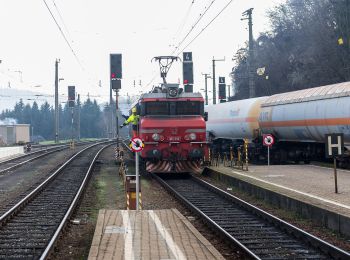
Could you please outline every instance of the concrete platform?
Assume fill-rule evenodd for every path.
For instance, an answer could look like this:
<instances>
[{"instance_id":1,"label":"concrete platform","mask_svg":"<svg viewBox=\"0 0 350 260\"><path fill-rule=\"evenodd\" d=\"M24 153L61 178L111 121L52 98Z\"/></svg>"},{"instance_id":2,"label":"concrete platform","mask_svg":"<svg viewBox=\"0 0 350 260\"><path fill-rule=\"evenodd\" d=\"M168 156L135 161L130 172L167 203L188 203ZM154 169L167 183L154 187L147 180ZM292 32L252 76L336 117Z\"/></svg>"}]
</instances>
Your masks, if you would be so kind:
<instances>
[{"instance_id":1,"label":"concrete platform","mask_svg":"<svg viewBox=\"0 0 350 260\"><path fill-rule=\"evenodd\" d=\"M129 260L138 259L217 259L224 259L221 255L190 223L190 222L175 209L169 210L146 210L138 211L116 210L100 210L93 240L90 250L88 259L92 260L97 259L125 259Z\"/></svg>"},{"instance_id":2,"label":"concrete platform","mask_svg":"<svg viewBox=\"0 0 350 260\"><path fill-rule=\"evenodd\" d=\"M0 162L16 157L24 154L24 147L22 146L15 146L13 147L0 147Z\"/></svg>"},{"instance_id":3,"label":"concrete platform","mask_svg":"<svg viewBox=\"0 0 350 260\"><path fill-rule=\"evenodd\" d=\"M206 168L203 174L208 174L229 184L237 187L276 206L294 211L305 217L321 223L326 227L350 237L350 171L338 169L338 194L335 193L334 176L334 172L332 168L309 165L273 165L271 166L249 166L249 171L243 171L233 168L223 166Z\"/></svg>"}]
</instances>

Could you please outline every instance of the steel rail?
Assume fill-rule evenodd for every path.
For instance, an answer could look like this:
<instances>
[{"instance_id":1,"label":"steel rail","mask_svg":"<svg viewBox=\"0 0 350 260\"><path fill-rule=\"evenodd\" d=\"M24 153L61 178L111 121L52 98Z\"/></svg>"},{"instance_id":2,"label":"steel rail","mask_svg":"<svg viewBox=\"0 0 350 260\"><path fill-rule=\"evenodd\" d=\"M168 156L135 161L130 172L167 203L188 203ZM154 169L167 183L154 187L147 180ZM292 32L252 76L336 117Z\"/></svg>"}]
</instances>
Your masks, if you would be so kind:
<instances>
[{"instance_id":1,"label":"steel rail","mask_svg":"<svg viewBox=\"0 0 350 260\"><path fill-rule=\"evenodd\" d=\"M35 160L45 156L56 152L61 151L68 148L69 147L63 146L65 147L58 147L60 148L55 147L50 149L44 150L49 152L46 152L40 151L37 153L41 152L43 154L37 155L39 156L34 157L22 162L16 164L4 169L0 170L0 175L8 171L16 168L20 166ZM17 159L21 159L25 157L27 157L26 156L15 158ZM31 153L30 155L32 155L35 153ZM28 156L30 154L26 155Z\"/></svg>"},{"instance_id":2,"label":"steel rail","mask_svg":"<svg viewBox=\"0 0 350 260\"><path fill-rule=\"evenodd\" d=\"M207 187L212 190L218 194L227 198L234 201L235 203L239 204L246 209L259 216L266 220L272 224L276 224L283 230L291 234L298 238L303 238L304 242L312 244L315 247L321 249L324 253L329 254L333 257L337 259L350 259L350 253L343 250L303 230L275 216L235 196L227 192L222 190L215 186L205 181L195 177L193 177L195 181L202 185Z\"/></svg>"},{"instance_id":3,"label":"steel rail","mask_svg":"<svg viewBox=\"0 0 350 260\"><path fill-rule=\"evenodd\" d=\"M81 196L83 191L87 184L93 168L98 157L103 150L112 145L114 144L112 143L108 144L100 149L97 153L93 159L91 163L84 179L73 201L62 220L60 224L50 241L40 258L40 260L42 260L46 259L49 255L54 245L58 239L60 234L62 231L68 220L72 214Z\"/></svg>"},{"instance_id":4,"label":"steel rail","mask_svg":"<svg viewBox=\"0 0 350 260\"><path fill-rule=\"evenodd\" d=\"M193 180L202 186L212 191L221 197L233 202L240 207L269 223L273 226L277 226L281 231L302 241L308 245L312 245L313 248L319 250L324 254L335 259L350 259L350 253L349 253L326 242L284 221L230 194L222 190L207 182L191 176L191 180ZM224 236L239 247L251 257L255 259L260 259L260 257L255 254L235 238L208 216L201 210L178 192L161 178L153 174L153 175L161 184L194 212L206 220L207 223Z\"/></svg>"},{"instance_id":5,"label":"steel rail","mask_svg":"<svg viewBox=\"0 0 350 260\"><path fill-rule=\"evenodd\" d=\"M55 152L63 150L69 148L69 144L65 144L61 145L47 145L42 147L46 147L46 149L43 149L36 151L31 152L24 155L9 159L9 160L4 161L0 162L0 166L4 164L9 163L13 161L20 160L30 156L38 153L42 153L42 154L19 163L4 169L0 170L0 175L8 171L16 168L27 163L35 160ZM93 142L77 142L77 145L85 145L91 143L95 143Z\"/></svg>"},{"instance_id":6,"label":"steel rail","mask_svg":"<svg viewBox=\"0 0 350 260\"><path fill-rule=\"evenodd\" d=\"M17 156L0 162L0 165L7 163L9 163L13 161L27 157L33 155L33 154L42 153L48 150L54 149L58 147L66 146L68 145L58 145L60 146L51 147L44 149L39 150L24 154L24 155Z\"/></svg>"},{"instance_id":7,"label":"steel rail","mask_svg":"<svg viewBox=\"0 0 350 260\"><path fill-rule=\"evenodd\" d=\"M177 198L194 212L206 220L209 225L216 230L230 241L236 245L248 255L254 259L260 259L259 257L252 252L246 247L222 228L205 214L197 207L190 202L183 196L174 189L158 176L152 173L150 174L164 187L169 191Z\"/></svg>"},{"instance_id":8,"label":"steel rail","mask_svg":"<svg viewBox=\"0 0 350 260\"><path fill-rule=\"evenodd\" d=\"M92 147L97 145L101 143L97 143L87 147L75 154L66 162L62 165L52 174L44 181L32 191L10 209L1 216L0 217L0 225L9 218L19 209L28 202L32 198L37 194L50 182L71 162L79 155L86 150L91 148Z\"/></svg>"}]
</instances>

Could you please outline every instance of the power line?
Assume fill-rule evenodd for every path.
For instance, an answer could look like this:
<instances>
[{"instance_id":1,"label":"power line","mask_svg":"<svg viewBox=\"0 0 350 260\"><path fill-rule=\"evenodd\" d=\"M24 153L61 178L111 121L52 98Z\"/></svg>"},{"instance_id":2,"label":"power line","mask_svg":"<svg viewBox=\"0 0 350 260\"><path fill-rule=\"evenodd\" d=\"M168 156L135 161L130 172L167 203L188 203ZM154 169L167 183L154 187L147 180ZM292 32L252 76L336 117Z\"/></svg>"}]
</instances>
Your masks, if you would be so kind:
<instances>
[{"instance_id":1,"label":"power line","mask_svg":"<svg viewBox=\"0 0 350 260\"><path fill-rule=\"evenodd\" d=\"M59 16L64 28L68 34L70 36L71 36L70 32L67 27L64 21L60 11L59 10L55 2L55 0L52 0L52 1L57 12ZM71 42L73 42L72 40Z\"/></svg>"},{"instance_id":2,"label":"power line","mask_svg":"<svg viewBox=\"0 0 350 260\"><path fill-rule=\"evenodd\" d=\"M78 57L73 49L71 45L67 39L64 33L58 23L50 9L45 0L43 0L43 1L49 12L51 16L55 22L55 23L57 26L60 32L68 46L76 59L82 70L85 71L85 70L80 61Z\"/></svg>"},{"instance_id":3,"label":"power line","mask_svg":"<svg viewBox=\"0 0 350 260\"><path fill-rule=\"evenodd\" d=\"M145 85L145 89L146 88L151 84L152 84L156 77L157 77L157 73L155 73L151 80Z\"/></svg>"},{"instance_id":4,"label":"power line","mask_svg":"<svg viewBox=\"0 0 350 260\"><path fill-rule=\"evenodd\" d=\"M199 37L199 36L213 21L228 7L233 1L234 0L230 0L218 14L203 28L187 45L179 52L178 52L177 56L178 55L184 50Z\"/></svg>"},{"instance_id":5,"label":"power line","mask_svg":"<svg viewBox=\"0 0 350 260\"><path fill-rule=\"evenodd\" d=\"M187 10L182 23L180 23L179 27L175 35L175 39L177 36L183 29L189 16L189 15L194 3L194 0L192 0L192 2L190 4L189 8ZM151 85L157 76L157 73L155 73L152 78L145 86L145 88L146 88ZM176 47L174 51L170 54L173 54L176 50L179 47Z\"/></svg>"},{"instance_id":6,"label":"power line","mask_svg":"<svg viewBox=\"0 0 350 260\"><path fill-rule=\"evenodd\" d=\"M174 38L178 38L177 37L182 31L185 25L187 20L188 20L189 15L194 3L194 1L192 1L185 15L181 24L180 24L178 29L176 33Z\"/></svg>"},{"instance_id":7,"label":"power line","mask_svg":"<svg viewBox=\"0 0 350 260\"><path fill-rule=\"evenodd\" d=\"M176 56L177 56L185 49L195 40L196 40L203 31L219 16L233 1L234 0L230 0L218 14L202 29L192 40L192 41L187 44L182 50L178 52ZM209 6L205 11L200 17L195 24L191 29L189 32L181 42L175 49L172 53L173 55L176 51L176 50L188 36L190 32L191 32L201 19L204 15L209 9L216 0L213 0ZM145 87L147 87L153 82L156 77L156 75L154 75L152 79L150 81Z\"/></svg>"},{"instance_id":8,"label":"power line","mask_svg":"<svg viewBox=\"0 0 350 260\"><path fill-rule=\"evenodd\" d=\"M208 8L205 8L205 10L203 14L200 14L199 18L197 20L194 25L193 25L189 31L181 41L175 48L173 52L172 53L172 54L176 52L176 51L182 44L187 38L189 35L197 25L207 12L211 7L216 0L213 0L210 4Z\"/></svg>"}]
</instances>

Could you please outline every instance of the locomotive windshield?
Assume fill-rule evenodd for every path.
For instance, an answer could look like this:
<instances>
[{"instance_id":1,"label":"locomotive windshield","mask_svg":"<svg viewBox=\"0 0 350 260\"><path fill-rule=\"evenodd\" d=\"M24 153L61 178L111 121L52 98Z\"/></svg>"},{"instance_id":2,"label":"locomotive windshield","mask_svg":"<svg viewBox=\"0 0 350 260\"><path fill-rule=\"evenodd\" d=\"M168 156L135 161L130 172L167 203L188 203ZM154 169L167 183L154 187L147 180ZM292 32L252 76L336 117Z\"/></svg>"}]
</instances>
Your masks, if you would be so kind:
<instances>
[{"instance_id":1,"label":"locomotive windshield","mask_svg":"<svg viewBox=\"0 0 350 260\"><path fill-rule=\"evenodd\" d=\"M178 115L182 115L186 116L189 115L203 115L204 111L204 103L199 101L173 101L169 102L165 101L149 101L151 102L146 102L141 105L141 116L148 115L153 116Z\"/></svg>"},{"instance_id":2,"label":"locomotive windshield","mask_svg":"<svg viewBox=\"0 0 350 260\"><path fill-rule=\"evenodd\" d=\"M148 115L169 115L169 102L149 102L145 103L145 114Z\"/></svg>"},{"instance_id":3,"label":"locomotive windshield","mask_svg":"<svg viewBox=\"0 0 350 260\"><path fill-rule=\"evenodd\" d=\"M201 115L201 102L195 101L180 101L176 102L176 115Z\"/></svg>"}]
</instances>

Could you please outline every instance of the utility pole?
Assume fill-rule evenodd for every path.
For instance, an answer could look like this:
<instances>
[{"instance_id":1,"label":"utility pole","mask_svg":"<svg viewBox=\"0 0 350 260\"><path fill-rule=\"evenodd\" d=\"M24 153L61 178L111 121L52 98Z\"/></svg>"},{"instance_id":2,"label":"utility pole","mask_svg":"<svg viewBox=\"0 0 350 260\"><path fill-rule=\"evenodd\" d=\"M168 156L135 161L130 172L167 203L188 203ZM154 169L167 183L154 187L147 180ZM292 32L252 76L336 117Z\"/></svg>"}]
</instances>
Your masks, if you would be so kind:
<instances>
[{"instance_id":1,"label":"utility pole","mask_svg":"<svg viewBox=\"0 0 350 260\"><path fill-rule=\"evenodd\" d=\"M230 91L231 85L227 85L228 89L228 94L227 101L229 101L230 95L231 94Z\"/></svg>"},{"instance_id":2,"label":"utility pole","mask_svg":"<svg viewBox=\"0 0 350 260\"><path fill-rule=\"evenodd\" d=\"M212 80L213 78L213 104L216 104L216 92L215 77L215 61L225 61L225 57L224 59L215 59L213 56L212 65L213 69L213 73L212 76L213 74Z\"/></svg>"},{"instance_id":3,"label":"utility pole","mask_svg":"<svg viewBox=\"0 0 350 260\"><path fill-rule=\"evenodd\" d=\"M58 143L59 141L59 115L58 98L58 63L61 61L58 59L56 59L55 64L55 143Z\"/></svg>"},{"instance_id":4,"label":"utility pole","mask_svg":"<svg viewBox=\"0 0 350 260\"><path fill-rule=\"evenodd\" d=\"M116 133L117 143L117 147L119 147L119 129L118 114L118 96L119 92L118 94L119 90L117 89L115 90L116 96Z\"/></svg>"},{"instance_id":5,"label":"utility pole","mask_svg":"<svg viewBox=\"0 0 350 260\"><path fill-rule=\"evenodd\" d=\"M112 87L110 87L110 103L109 107L110 115L109 133L109 138L112 139L113 137L113 113L112 104L113 100L112 93Z\"/></svg>"},{"instance_id":6,"label":"utility pole","mask_svg":"<svg viewBox=\"0 0 350 260\"><path fill-rule=\"evenodd\" d=\"M203 73L201 74L205 76L205 105L208 105L208 94L207 83L207 79L212 77L209 75L211 74L205 73Z\"/></svg>"},{"instance_id":7,"label":"utility pole","mask_svg":"<svg viewBox=\"0 0 350 260\"><path fill-rule=\"evenodd\" d=\"M80 94L78 94L78 97L77 104L78 102L77 106L78 104L77 108L78 112L77 110L77 140L80 141L80 111L81 107L80 100Z\"/></svg>"},{"instance_id":8,"label":"utility pole","mask_svg":"<svg viewBox=\"0 0 350 260\"><path fill-rule=\"evenodd\" d=\"M242 13L242 15L247 18L241 18L241 20L248 20L249 30L249 55L247 64L248 66L248 70L249 90L249 98L253 98L256 96L255 91L254 72L254 67L253 69L254 63L254 48L252 26L253 25L252 20L252 14L253 8L251 8Z\"/></svg>"}]
</instances>

